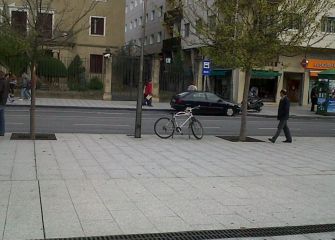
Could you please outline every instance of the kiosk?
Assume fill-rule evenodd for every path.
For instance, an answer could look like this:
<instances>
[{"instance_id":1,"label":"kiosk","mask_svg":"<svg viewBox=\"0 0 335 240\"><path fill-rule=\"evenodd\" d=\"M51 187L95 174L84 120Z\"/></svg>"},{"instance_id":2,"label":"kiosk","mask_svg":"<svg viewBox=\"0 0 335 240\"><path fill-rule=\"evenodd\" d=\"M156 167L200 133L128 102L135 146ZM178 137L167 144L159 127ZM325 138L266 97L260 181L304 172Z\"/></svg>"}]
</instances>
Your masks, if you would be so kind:
<instances>
[{"instance_id":1,"label":"kiosk","mask_svg":"<svg viewBox=\"0 0 335 240\"><path fill-rule=\"evenodd\" d=\"M318 95L317 114L328 115L335 115L335 69L329 69L324 71L323 71L318 74L318 81L317 85L318 91Z\"/></svg>"}]
</instances>

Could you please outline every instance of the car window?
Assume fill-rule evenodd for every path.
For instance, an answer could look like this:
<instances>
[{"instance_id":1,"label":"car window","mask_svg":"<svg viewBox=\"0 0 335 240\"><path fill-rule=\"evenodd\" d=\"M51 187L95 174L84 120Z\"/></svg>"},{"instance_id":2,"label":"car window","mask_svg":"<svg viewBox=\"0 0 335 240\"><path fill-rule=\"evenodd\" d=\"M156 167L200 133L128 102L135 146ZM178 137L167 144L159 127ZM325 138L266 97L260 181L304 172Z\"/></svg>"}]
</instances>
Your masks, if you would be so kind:
<instances>
[{"instance_id":1,"label":"car window","mask_svg":"<svg viewBox=\"0 0 335 240\"><path fill-rule=\"evenodd\" d=\"M206 96L205 93L199 92L196 92L192 93L186 96L185 99L195 101L204 101L206 100Z\"/></svg>"},{"instance_id":2,"label":"car window","mask_svg":"<svg viewBox=\"0 0 335 240\"><path fill-rule=\"evenodd\" d=\"M216 102L221 99L216 95L212 93L206 93L208 101L212 102Z\"/></svg>"}]
</instances>

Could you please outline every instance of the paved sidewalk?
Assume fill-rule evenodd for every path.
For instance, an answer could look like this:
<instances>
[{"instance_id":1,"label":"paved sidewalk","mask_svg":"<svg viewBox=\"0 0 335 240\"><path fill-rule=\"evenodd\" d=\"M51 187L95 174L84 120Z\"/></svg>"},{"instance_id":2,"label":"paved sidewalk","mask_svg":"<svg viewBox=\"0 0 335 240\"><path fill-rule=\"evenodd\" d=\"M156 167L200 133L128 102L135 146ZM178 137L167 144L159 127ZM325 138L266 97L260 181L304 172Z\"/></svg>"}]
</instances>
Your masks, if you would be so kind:
<instances>
[{"instance_id":1,"label":"paved sidewalk","mask_svg":"<svg viewBox=\"0 0 335 240\"><path fill-rule=\"evenodd\" d=\"M177 135L175 139L162 140L152 135L144 135L140 140L125 135L73 134L56 134L58 141L9 141L10 133L0 138L0 240L43 239L43 226L47 238L109 235L197 230L268 227L335 223L335 167L334 154L335 138L295 138L293 144L275 143L232 143L213 136L206 136L200 141ZM331 239L335 237L335 233L266 238L259 239ZM267 137L256 137L263 140Z\"/></svg>"},{"instance_id":2,"label":"paved sidewalk","mask_svg":"<svg viewBox=\"0 0 335 240\"><path fill-rule=\"evenodd\" d=\"M43 107L67 107L88 108L111 109L136 109L136 101L114 101L92 100L70 99L41 98L37 98L36 105ZM335 119L335 116L325 116L317 115L313 112L310 112L309 106L300 106L292 105L290 111L291 117L310 118L328 118ZM268 104L266 103L261 112L248 111L249 116L277 117L277 106L273 104ZM147 106L143 106L143 110L161 110L163 111L172 110L168 102L154 102L152 107ZM26 100L17 100L12 103L8 103L8 106L26 106L30 105L30 101Z\"/></svg>"}]
</instances>

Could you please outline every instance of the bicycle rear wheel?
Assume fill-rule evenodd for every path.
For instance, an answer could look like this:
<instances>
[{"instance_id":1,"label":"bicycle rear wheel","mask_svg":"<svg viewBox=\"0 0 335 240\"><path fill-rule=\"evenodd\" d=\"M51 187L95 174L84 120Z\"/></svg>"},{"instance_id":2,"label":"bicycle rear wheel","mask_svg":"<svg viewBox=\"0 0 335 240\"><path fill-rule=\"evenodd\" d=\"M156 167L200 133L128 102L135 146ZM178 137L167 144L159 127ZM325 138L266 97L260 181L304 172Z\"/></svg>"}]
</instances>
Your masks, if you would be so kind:
<instances>
[{"instance_id":1,"label":"bicycle rear wheel","mask_svg":"<svg viewBox=\"0 0 335 240\"><path fill-rule=\"evenodd\" d=\"M162 117L157 120L154 125L154 130L155 134L161 138L166 139L172 136L175 130L175 125L173 120L169 118L165 117Z\"/></svg>"},{"instance_id":2,"label":"bicycle rear wheel","mask_svg":"<svg viewBox=\"0 0 335 240\"><path fill-rule=\"evenodd\" d=\"M191 129L193 134L196 139L201 139L203 136L203 128L201 124L198 120L194 118L191 123Z\"/></svg>"}]
</instances>

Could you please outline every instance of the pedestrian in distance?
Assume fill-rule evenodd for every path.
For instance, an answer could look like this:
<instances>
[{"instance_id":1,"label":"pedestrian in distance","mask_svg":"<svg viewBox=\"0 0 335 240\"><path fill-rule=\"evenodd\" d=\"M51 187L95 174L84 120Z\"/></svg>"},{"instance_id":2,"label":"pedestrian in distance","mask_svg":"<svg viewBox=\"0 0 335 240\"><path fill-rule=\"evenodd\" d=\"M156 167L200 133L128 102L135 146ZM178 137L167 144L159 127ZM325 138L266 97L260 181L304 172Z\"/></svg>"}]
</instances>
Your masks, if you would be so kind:
<instances>
[{"instance_id":1,"label":"pedestrian in distance","mask_svg":"<svg viewBox=\"0 0 335 240\"><path fill-rule=\"evenodd\" d=\"M315 106L316 104L317 106L318 97L317 90L316 86L314 87L313 87L310 94L311 102L311 111L314 112Z\"/></svg>"},{"instance_id":2,"label":"pedestrian in distance","mask_svg":"<svg viewBox=\"0 0 335 240\"><path fill-rule=\"evenodd\" d=\"M153 87L151 79L149 82L146 82L144 90L144 101L143 105L146 105L151 107L153 106L152 103L152 95Z\"/></svg>"},{"instance_id":3,"label":"pedestrian in distance","mask_svg":"<svg viewBox=\"0 0 335 240\"><path fill-rule=\"evenodd\" d=\"M0 71L0 136L4 136L5 132L5 118L4 114L5 106L7 102L9 90L9 82L7 77L6 79L4 72L2 71Z\"/></svg>"},{"instance_id":4,"label":"pedestrian in distance","mask_svg":"<svg viewBox=\"0 0 335 240\"><path fill-rule=\"evenodd\" d=\"M289 118L290 103L288 98L287 95L287 90L283 89L280 91L280 95L281 97L278 109L278 113L277 118L279 121L279 122L276 133L275 134L273 137L268 139L270 142L275 143L276 140L280 134L283 129L286 138L286 140L282 142L287 143L291 143L292 141L292 139L290 131L288 127L287 122Z\"/></svg>"},{"instance_id":5,"label":"pedestrian in distance","mask_svg":"<svg viewBox=\"0 0 335 240\"><path fill-rule=\"evenodd\" d=\"M194 82L192 82L192 84L188 86L187 91L197 91L197 88Z\"/></svg>"},{"instance_id":6,"label":"pedestrian in distance","mask_svg":"<svg viewBox=\"0 0 335 240\"><path fill-rule=\"evenodd\" d=\"M15 101L14 96L15 98L14 91L15 93L15 88L17 84L17 79L15 75L11 74L9 76L9 90L8 101L11 103Z\"/></svg>"},{"instance_id":7,"label":"pedestrian in distance","mask_svg":"<svg viewBox=\"0 0 335 240\"><path fill-rule=\"evenodd\" d=\"M22 75L22 81L21 92L21 96L20 100L26 99L30 100L31 99L31 95L30 91L31 87L31 81L27 73L24 72Z\"/></svg>"}]
</instances>

